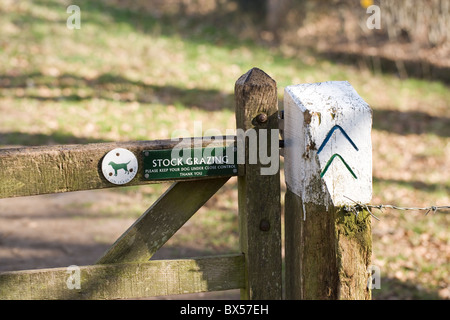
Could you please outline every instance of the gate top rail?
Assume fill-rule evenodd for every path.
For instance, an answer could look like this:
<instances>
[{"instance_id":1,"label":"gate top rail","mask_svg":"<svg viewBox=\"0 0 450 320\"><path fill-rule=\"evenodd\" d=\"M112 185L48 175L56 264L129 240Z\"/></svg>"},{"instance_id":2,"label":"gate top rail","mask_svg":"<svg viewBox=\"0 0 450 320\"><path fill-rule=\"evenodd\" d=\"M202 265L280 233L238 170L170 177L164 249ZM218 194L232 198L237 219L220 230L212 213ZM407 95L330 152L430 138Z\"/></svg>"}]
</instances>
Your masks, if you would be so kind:
<instances>
[{"instance_id":1,"label":"gate top rail","mask_svg":"<svg viewBox=\"0 0 450 320\"><path fill-rule=\"evenodd\" d=\"M142 151L147 150L159 150L172 149L176 147L185 148L229 146L235 143L236 136L222 136L220 137L198 137L145 141L119 142L95 143L87 144L46 146L11 148L0 149L0 198L16 197L97 189L118 187L105 179L102 173L101 161L107 152L116 148L123 148L135 153L139 163L142 163ZM136 177L125 186L128 186L167 182L172 180L168 179L146 181L143 177L143 170L140 164ZM189 180L206 179L209 177L189 178Z\"/></svg>"}]
</instances>

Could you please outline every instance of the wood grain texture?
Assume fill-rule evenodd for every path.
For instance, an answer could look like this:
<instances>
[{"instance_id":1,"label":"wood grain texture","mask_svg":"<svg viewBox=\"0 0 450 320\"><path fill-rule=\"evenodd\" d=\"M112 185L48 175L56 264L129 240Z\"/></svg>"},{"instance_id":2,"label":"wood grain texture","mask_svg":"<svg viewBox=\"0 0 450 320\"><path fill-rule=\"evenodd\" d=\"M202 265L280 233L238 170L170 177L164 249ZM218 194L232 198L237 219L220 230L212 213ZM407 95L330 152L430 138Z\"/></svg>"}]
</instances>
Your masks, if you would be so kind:
<instances>
[{"instance_id":1,"label":"wood grain texture","mask_svg":"<svg viewBox=\"0 0 450 320\"><path fill-rule=\"evenodd\" d=\"M287 189L285 201L285 232L286 291L286 298L294 300L298 299L315 300L371 300L371 292L367 286L369 278L368 269L371 263L372 246L371 223L370 213L364 211L359 213L357 218L352 212L346 212L342 208L334 207L331 203L320 205L313 203L303 203L300 197Z\"/></svg>"},{"instance_id":2,"label":"wood grain texture","mask_svg":"<svg viewBox=\"0 0 450 320\"><path fill-rule=\"evenodd\" d=\"M372 249L371 220L369 212L360 212L357 216L352 212L346 212L342 207L354 205L354 201L366 203L372 198L372 155L370 138L372 118L371 109L347 81L332 81L319 83L289 86L285 89L284 104L285 174L287 188L285 202L285 231L286 299L318 299L322 300L353 299L370 299L370 291L367 286Z\"/></svg>"},{"instance_id":3,"label":"wood grain texture","mask_svg":"<svg viewBox=\"0 0 450 320\"><path fill-rule=\"evenodd\" d=\"M106 252L97 262L97 264L104 264L124 262L129 262L148 261L158 249L162 247L192 216L205 203L230 179L226 178L211 179L199 181L186 181L174 183Z\"/></svg>"},{"instance_id":4,"label":"wood grain texture","mask_svg":"<svg viewBox=\"0 0 450 320\"><path fill-rule=\"evenodd\" d=\"M80 266L80 288L69 289L67 283L71 275L67 268L60 268L4 272L0 273L0 300L26 300L43 299L47 300L56 299L60 300L73 299L115 299L148 297L164 295L191 293L238 289L244 287L244 258L242 254L175 260L159 260L142 263L127 263L104 265Z\"/></svg>"},{"instance_id":5,"label":"wood grain texture","mask_svg":"<svg viewBox=\"0 0 450 320\"><path fill-rule=\"evenodd\" d=\"M249 148L257 148L257 145L250 146L246 144L245 174L238 177L239 205L240 247L245 256L246 264L246 288L241 291L241 298L246 299L281 299L282 295L281 258L281 233L280 182L279 169L275 175L261 175L261 164L259 160L254 164L248 163ZM262 129L278 129L278 110L276 82L260 69L254 68L239 78L235 85L236 117L237 129L254 130L258 133ZM258 117L262 114L266 115L266 121L260 122ZM270 150L270 137L268 137L268 150Z\"/></svg>"},{"instance_id":6,"label":"wood grain texture","mask_svg":"<svg viewBox=\"0 0 450 320\"><path fill-rule=\"evenodd\" d=\"M81 145L70 145L16 148L12 149L0 149L0 194L0 198L24 196L105 188L118 187L105 179L101 170L101 162L106 153L115 148L122 148L127 149L134 153L138 159L139 169L134 179L125 185L126 186L165 182L169 180L151 181L143 180L142 151L149 150L171 149L177 146L185 147L196 146L220 146L233 144L236 138L228 136L221 139L213 139L206 137L193 139L143 141L108 143L100 143Z\"/></svg>"}]
</instances>

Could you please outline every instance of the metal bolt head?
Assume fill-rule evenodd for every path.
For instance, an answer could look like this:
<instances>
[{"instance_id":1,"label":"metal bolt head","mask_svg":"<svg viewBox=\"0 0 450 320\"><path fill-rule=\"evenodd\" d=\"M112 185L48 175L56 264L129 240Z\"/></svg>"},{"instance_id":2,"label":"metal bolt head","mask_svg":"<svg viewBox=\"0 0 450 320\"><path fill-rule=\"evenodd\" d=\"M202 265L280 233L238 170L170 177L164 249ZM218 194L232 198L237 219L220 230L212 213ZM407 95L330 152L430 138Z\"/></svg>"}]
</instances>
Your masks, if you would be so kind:
<instances>
[{"instance_id":1,"label":"metal bolt head","mask_svg":"<svg viewBox=\"0 0 450 320\"><path fill-rule=\"evenodd\" d=\"M258 115L256 119L258 123L263 123L267 122L268 118L267 114L263 113L262 113Z\"/></svg>"},{"instance_id":2,"label":"metal bolt head","mask_svg":"<svg viewBox=\"0 0 450 320\"><path fill-rule=\"evenodd\" d=\"M266 232L270 230L270 224L268 220L264 219L262 221L261 219L260 226L260 230Z\"/></svg>"}]
</instances>

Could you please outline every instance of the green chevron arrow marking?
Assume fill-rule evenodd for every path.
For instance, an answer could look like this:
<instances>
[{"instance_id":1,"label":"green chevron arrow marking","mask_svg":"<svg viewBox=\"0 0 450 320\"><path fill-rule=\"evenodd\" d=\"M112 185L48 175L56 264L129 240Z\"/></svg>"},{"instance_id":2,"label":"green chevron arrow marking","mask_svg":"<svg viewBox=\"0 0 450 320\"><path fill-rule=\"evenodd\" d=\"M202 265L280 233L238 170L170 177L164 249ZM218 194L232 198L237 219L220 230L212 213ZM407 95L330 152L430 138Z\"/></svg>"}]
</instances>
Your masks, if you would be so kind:
<instances>
[{"instance_id":1,"label":"green chevron arrow marking","mask_svg":"<svg viewBox=\"0 0 450 320\"><path fill-rule=\"evenodd\" d=\"M336 157L339 157L346 167L350 172L355 179L358 179L354 172L353 171L343 158L338 154L336 153L330 158L325 167L321 173L320 175L322 179L323 178L327 171L329 167L333 161Z\"/></svg>"}]
</instances>

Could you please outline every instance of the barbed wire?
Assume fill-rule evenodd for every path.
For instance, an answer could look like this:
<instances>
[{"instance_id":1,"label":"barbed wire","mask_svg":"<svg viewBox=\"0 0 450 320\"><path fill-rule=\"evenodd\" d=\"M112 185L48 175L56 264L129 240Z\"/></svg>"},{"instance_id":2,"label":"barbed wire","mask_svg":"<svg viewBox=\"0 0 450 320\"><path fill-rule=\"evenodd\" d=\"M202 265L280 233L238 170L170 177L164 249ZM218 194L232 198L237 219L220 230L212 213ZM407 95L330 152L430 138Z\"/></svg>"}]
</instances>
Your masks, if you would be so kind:
<instances>
[{"instance_id":1,"label":"barbed wire","mask_svg":"<svg viewBox=\"0 0 450 320\"><path fill-rule=\"evenodd\" d=\"M422 211L427 211L425 215L428 215L430 211L434 214L435 214L440 210L450 209L450 206L434 206L421 208L415 207L402 207L391 205L368 205L369 208L373 208L378 209L381 211L385 208L389 208L399 210L412 210L419 211L424 210Z\"/></svg>"},{"instance_id":2,"label":"barbed wire","mask_svg":"<svg viewBox=\"0 0 450 320\"><path fill-rule=\"evenodd\" d=\"M353 200L348 197L344 196L356 204L353 206L344 206L344 209L349 212L353 212L357 217L359 212L359 211L366 210L370 213L369 214L377 220L380 221L378 217L373 214L370 208L379 210L383 213L383 209L390 208L390 209L406 211L412 210L415 211L426 211L425 215L428 215L431 211L434 215L440 210L450 210L450 206L441 206L419 207L404 207L393 205L368 205L359 203Z\"/></svg>"}]
</instances>

